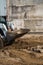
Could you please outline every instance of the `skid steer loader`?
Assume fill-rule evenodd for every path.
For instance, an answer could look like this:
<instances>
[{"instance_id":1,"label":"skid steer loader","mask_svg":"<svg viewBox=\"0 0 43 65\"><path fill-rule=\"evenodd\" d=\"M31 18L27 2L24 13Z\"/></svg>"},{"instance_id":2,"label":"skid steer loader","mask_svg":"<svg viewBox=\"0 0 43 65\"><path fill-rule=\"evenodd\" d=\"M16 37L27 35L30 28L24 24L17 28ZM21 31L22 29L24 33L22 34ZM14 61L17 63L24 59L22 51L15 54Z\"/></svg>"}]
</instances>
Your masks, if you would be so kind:
<instances>
[{"instance_id":1,"label":"skid steer loader","mask_svg":"<svg viewBox=\"0 0 43 65\"><path fill-rule=\"evenodd\" d=\"M11 42L14 38L15 37L14 34L8 32L8 31L5 25L1 23L0 24L0 48L1 48L6 45L10 43L8 42Z\"/></svg>"},{"instance_id":2,"label":"skid steer loader","mask_svg":"<svg viewBox=\"0 0 43 65\"><path fill-rule=\"evenodd\" d=\"M29 31L31 30L26 29L22 29L18 31L19 30L15 31L11 32L13 31L9 32L8 30L7 23L3 18L4 21L1 20L0 23L0 48L2 48L8 44L10 43L17 38L22 36L28 32Z\"/></svg>"},{"instance_id":3,"label":"skid steer loader","mask_svg":"<svg viewBox=\"0 0 43 65\"><path fill-rule=\"evenodd\" d=\"M15 37L14 34L8 32L8 30L7 21L2 17L0 17L0 48L1 48L7 44L9 44L9 42L11 42L14 38Z\"/></svg>"}]
</instances>

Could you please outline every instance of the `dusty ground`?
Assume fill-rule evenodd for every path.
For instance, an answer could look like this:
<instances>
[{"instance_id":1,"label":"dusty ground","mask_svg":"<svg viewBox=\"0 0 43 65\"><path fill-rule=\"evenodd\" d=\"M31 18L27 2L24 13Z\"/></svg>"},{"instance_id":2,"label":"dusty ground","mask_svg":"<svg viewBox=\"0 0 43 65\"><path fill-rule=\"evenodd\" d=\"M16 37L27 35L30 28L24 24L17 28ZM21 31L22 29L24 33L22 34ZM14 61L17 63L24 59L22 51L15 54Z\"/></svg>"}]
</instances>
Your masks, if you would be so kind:
<instances>
[{"instance_id":1,"label":"dusty ground","mask_svg":"<svg viewBox=\"0 0 43 65\"><path fill-rule=\"evenodd\" d=\"M36 34L38 35L31 34L27 34L22 37L15 40L15 42L13 42L13 44L6 47L2 49L0 49L0 65L43 65L43 53L30 52L29 48L30 49L32 47L34 47L38 45L43 45L43 35L41 34L42 35Z\"/></svg>"}]
</instances>

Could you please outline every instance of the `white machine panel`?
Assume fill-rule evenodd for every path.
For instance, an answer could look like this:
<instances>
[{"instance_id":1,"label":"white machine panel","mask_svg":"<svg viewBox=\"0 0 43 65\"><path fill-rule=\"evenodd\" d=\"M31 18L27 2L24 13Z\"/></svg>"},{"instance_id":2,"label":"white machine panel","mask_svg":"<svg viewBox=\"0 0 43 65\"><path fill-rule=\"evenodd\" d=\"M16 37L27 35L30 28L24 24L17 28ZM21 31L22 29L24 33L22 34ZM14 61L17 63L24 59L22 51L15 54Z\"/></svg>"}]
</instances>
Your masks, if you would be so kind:
<instances>
[{"instance_id":1,"label":"white machine panel","mask_svg":"<svg viewBox=\"0 0 43 65\"><path fill-rule=\"evenodd\" d=\"M6 0L0 0L0 16L6 16Z\"/></svg>"}]
</instances>

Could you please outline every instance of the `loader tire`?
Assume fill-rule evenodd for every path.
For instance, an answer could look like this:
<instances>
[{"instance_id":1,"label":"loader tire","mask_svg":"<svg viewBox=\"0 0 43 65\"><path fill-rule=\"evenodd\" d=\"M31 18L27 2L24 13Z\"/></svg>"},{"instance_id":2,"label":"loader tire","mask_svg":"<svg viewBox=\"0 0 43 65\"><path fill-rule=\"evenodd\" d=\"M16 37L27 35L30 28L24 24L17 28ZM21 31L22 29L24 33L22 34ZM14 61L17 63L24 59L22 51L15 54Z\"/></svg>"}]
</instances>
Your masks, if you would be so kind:
<instances>
[{"instance_id":1,"label":"loader tire","mask_svg":"<svg viewBox=\"0 0 43 65\"><path fill-rule=\"evenodd\" d=\"M3 48L4 46L4 44L2 38L0 38L0 48Z\"/></svg>"}]
</instances>

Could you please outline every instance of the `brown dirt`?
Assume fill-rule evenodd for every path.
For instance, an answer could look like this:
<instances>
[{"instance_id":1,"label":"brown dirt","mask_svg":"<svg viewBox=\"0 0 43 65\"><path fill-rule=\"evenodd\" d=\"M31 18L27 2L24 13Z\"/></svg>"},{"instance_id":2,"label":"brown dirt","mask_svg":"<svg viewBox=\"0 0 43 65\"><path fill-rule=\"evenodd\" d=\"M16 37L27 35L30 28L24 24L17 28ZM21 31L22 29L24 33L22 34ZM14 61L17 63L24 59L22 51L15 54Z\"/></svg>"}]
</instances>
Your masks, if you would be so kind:
<instances>
[{"instance_id":1,"label":"brown dirt","mask_svg":"<svg viewBox=\"0 0 43 65\"><path fill-rule=\"evenodd\" d=\"M43 35L37 35L39 34L35 35L31 34L27 34L15 40L15 42L11 45L4 48L0 50L0 65L43 65L43 53L39 53L33 52L31 51L30 53L30 48L33 47L34 47L38 45L43 45Z\"/></svg>"}]
</instances>

